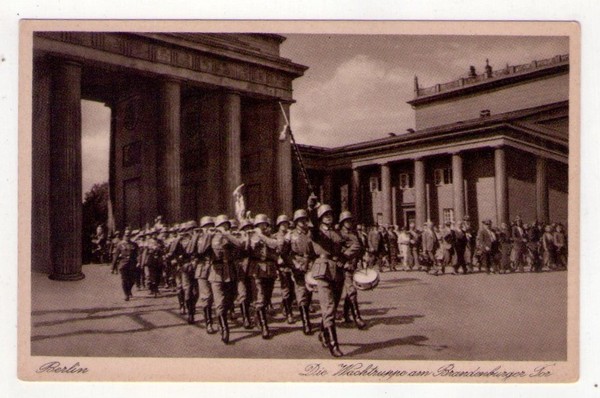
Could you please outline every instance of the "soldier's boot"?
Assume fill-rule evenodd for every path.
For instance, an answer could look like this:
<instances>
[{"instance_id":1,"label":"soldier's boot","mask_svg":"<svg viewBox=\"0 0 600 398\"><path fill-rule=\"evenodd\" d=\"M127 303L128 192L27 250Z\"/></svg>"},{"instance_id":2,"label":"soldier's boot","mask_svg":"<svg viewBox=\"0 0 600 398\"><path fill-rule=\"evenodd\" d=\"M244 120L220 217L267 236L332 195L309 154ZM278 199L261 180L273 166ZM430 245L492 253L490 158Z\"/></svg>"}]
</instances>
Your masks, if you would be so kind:
<instances>
[{"instance_id":1,"label":"soldier's boot","mask_svg":"<svg viewBox=\"0 0 600 398\"><path fill-rule=\"evenodd\" d=\"M184 299L184 295L183 291L177 293L180 310L180 314L184 315L187 313Z\"/></svg>"},{"instance_id":2,"label":"soldier's boot","mask_svg":"<svg viewBox=\"0 0 600 398\"><path fill-rule=\"evenodd\" d=\"M321 321L320 330L318 336L318 338L321 343L323 348L329 348L329 338L328 329L325 328L322 322Z\"/></svg>"},{"instance_id":3,"label":"soldier's boot","mask_svg":"<svg viewBox=\"0 0 600 398\"><path fill-rule=\"evenodd\" d=\"M332 326L328 328L327 327L327 331L329 347L330 354L334 357L341 357L344 355L341 351L339 347L337 336L336 328L335 325Z\"/></svg>"},{"instance_id":4,"label":"soldier's boot","mask_svg":"<svg viewBox=\"0 0 600 398\"><path fill-rule=\"evenodd\" d=\"M354 322L359 329L365 329L367 325L365 321L361 318L358 302L355 300L349 300L350 304L350 308Z\"/></svg>"},{"instance_id":5,"label":"soldier's boot","mask_svg":"<svg viewBox=\"0 0 600 398\"><path fill-rule=\"evenodd\" d=\"M187 304L188 318L188 324L194 324L195 322L194 315L195 317L195 303L192 301L194 300L188 300Z\"/></svg>"},{"instance_id":6,"label":"soldier's boot","mask_svg":"<svg viewBox=\"0 0 600 398\"><path fill-rule=\"evenodd\" d=\"M270 331L268 326L266 312L265 313L265 308L262 308L257 311L258 318L261 329L261 335L263 339L270 339L271 337Z\"/></svg>"},{"instance_id":7,"label":"soldier's boot","mask_svg":"<svg viewBox=\"0 0 600 398\"><path fill-rule=\"evenodd\" d=\"M241 305L240 303L240 308L243 320L243 325L244 329L252 329L252 325L250 320L249 307L247 303L242 303Z\"/></svg>"},{"instance_id":8,"label":"soldier's boot","mask_svg":"<svg viewBox=\"0 0 600 398\"><path fill-rule=\"evenodd\" d=\"M285 300L283 304L286 317L286 320L288 324L294 324L295 322L292 311L292 299L287 299L289 300Z\"/></svg>"},{"instance_id":9,"label":"soldier's boot","mask_svg":"<svg viewBox=\"0 0 600 398\"><path fill-rule=\"evenodd\" d=\"M343 312L343 322L346 323L351 323L352 321L352 319L350 317L351 304L349 299L347 297L344 301Z\"/></svg>"},{"instance_id":10,"label":"soldier's boot","mask_svg":"<svg viewBox=\"0 0 600 398\"><path fill-rule=\"evenodd\" d=\"M221 335L221 340L226 344L230 343L229 342L229 328L228 324L227 315L223 314L219 316L219 323Z\"/></svg>"},{"instance_id":11,"label":"soldier's boot","mask_svg":"<svg viewBox=\"0 0 600 398\"><path fill-rule=\"evenodd\" d=\"M203 312L204 310L204 315L206 330L208 334L212 334L216 333L216 331L213 327L212 310L211 308L207 306L208 307L204 307Z\"/></svg>"},{"instance_id":12,"label":"soldier's boot","mask_svg":"<svg viewBox=\"0 0 600 398\"><path fill-rule=\"evenodd\" d=\"M308 335L312 334L312 328L310 323L309 310L308 305L304 305L306 306L300 306L300 311L303 327L303 334Z\"/></svg>"}]
</instances>

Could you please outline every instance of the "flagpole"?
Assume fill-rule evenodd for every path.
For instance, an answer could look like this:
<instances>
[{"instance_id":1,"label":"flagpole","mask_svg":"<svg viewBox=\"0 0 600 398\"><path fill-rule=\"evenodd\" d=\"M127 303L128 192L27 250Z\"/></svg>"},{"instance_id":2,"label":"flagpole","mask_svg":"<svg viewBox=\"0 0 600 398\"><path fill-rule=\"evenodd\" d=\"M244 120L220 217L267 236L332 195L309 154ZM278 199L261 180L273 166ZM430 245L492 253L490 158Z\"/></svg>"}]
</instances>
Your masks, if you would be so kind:
<instances>
[{"instance_id":1,"label":"flagpole","mask_svg":"<svg viewBox=\"0 0 600 398\"><path fill-rule=\"evenodd\" d=\"M315 195L314 189L312 185L307 171L305 167L303 159L299 149L292 131L290 123L285 111L281 102L278 102L283 115L286 122L286 126L289 133L293 149L295 154L302 173L304 178L304 180L308 187L311 195Z\"/></svg>"}]
</instances>

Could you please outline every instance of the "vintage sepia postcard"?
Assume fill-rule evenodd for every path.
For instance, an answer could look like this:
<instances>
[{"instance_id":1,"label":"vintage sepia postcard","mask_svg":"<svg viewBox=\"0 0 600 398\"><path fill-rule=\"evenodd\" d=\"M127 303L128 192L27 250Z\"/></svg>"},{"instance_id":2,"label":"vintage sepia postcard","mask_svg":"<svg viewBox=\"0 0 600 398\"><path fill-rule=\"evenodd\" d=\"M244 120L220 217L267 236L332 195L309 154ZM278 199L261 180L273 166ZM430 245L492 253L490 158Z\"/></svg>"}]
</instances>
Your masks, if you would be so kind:
<instances>
[{"instance_id":1,"label":"vintage sepia postcard","mask_svg":"<svg viewBox=\"0 0 600 398\"><path fill-rule=\"evenodd\" d=\"M566 383L579 378L579 211L580 27L574 22L469 22L22 20L20 24L19 127L19 379L33 381L170 381L448 383Z\"/></svg>"}]
</instances>

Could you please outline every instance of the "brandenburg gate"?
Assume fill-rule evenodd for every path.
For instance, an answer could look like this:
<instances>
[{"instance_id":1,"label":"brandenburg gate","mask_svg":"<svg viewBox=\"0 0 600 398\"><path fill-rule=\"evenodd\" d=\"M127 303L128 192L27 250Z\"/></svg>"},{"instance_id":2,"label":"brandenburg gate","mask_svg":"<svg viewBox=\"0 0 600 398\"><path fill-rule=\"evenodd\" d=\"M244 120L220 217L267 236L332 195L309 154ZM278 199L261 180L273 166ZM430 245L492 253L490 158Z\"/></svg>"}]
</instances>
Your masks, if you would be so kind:
<instances>
[{"instance_id":1,"label":"brandenburg gate","mask_svg":"<svg viewBox=\"0 0 600 398\"><path fill-rule=\"evenodd\" d=\"M289 137L284 141L277 139L286 121L279 104L288 113L292 99L292 81L303 74L307 68L280 56L279 49L284 37L272 34L126 33L98 32L35 32L33 75L32 222L36 229L32 237L32 268L48 272L53 280L77 280L82 278L82 164L81 99L103 102L111 111L109 177L110 193L117 229L141 227L159 214L168 224L197 218L201 215L233 214L234 205L231 193L242 182L246 184L246 200L249 209L271 215L292 212L292 158Z\"/></svg>"}]
</instances>

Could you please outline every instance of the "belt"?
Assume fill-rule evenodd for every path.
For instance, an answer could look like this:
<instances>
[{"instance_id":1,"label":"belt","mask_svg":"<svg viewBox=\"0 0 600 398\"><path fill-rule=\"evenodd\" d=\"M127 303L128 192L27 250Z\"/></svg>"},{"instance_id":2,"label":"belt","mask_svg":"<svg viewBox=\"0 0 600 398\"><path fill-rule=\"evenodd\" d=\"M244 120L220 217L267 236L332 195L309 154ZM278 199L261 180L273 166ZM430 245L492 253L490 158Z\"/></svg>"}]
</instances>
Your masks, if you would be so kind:
<instances>
[{"instance_id":1,"label":"belt","mask_svg":"<svg viewBox=\"0 0 600 398\"><path fill-rule=\"evenodd\" d=\"M332 256L328 254L320 254L319 257L323 259L330 259L334 261L338 261L338 257L336 256Z\"/></svg>"}]
</instances>

